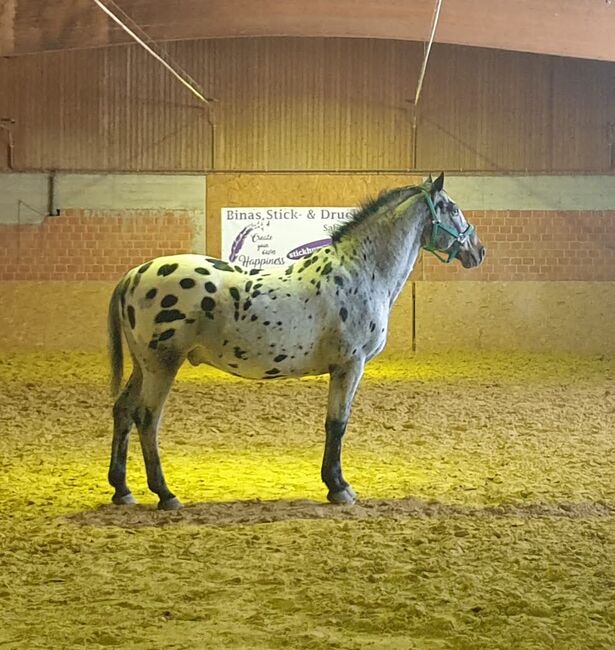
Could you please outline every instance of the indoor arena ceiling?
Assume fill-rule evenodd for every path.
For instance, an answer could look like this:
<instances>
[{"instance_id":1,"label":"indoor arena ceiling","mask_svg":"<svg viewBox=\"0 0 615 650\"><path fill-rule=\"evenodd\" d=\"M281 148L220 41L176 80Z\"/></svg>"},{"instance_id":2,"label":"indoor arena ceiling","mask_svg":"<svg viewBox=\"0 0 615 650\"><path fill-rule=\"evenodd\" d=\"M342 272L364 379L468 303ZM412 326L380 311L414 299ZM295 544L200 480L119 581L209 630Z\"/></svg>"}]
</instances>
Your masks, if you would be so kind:
<instances>
[{"instance_id":1,"label":"indoor arena ceiling","mask_svg":"<svg viewBox=\"0 0 615 650\"><path fill-rule=\"evenodd\" d=\"M380 38L422 41L427 40L437 0L114 0L116 4L156 41L247 36L287 36ZM448 0L443 1L435 42L615 61L615 0ZM92 0L0 0L0 55L6 56L54 50L90 48L130 42L130 37L111 21ZM113 8L111 0L104 2Z\"/></svg>"}]
</instances>

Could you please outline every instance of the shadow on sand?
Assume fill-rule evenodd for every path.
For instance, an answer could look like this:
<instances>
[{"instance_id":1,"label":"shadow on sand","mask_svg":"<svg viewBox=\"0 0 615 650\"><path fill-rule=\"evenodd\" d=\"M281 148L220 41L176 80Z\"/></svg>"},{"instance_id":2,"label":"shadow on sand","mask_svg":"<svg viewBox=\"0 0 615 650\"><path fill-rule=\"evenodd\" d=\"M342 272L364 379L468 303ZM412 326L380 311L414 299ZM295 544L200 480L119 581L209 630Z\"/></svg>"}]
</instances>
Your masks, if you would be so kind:
<instances>
[{"instance_id":1,"label":"shadow on sand","mask_svg":"<svg viewBox=\"0 0 615 650\"><path fill-rule=\"evenodd\" d=\"M110 526L134 528L183 524L208 526L251 525L293 520L330 520L339 521L379 519L440 518L470 517L477 518L518 518L522 519L551 517L575 519L615 518L615 505L603 501L589 502L544 503L488 506L454 505L408 497L393 499L364 499L353 505L336 506L325 503L307 500L246 500L223 502L206 502L189 504L181 510L172 512L160 511L149 505L122 506L102 505L94 510L76 513L64 519L78 525L103 527Z\"/></svg>"}]
</instances>

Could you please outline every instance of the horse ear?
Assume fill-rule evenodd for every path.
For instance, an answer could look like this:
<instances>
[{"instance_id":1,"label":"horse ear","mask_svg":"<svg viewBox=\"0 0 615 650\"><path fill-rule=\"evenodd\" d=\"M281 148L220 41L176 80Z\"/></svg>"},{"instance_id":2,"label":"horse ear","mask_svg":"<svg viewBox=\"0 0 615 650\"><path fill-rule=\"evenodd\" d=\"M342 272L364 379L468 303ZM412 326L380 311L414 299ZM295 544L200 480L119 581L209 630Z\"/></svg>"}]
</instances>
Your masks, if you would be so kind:
<instances>
[{"instance_id":1,"label":"horse ear","mask_svg":"<svg viewBox=\"0 0 615 650\"><path fill-rule=\"evenodd\" d=\"M432 176L430 173L429 175L425 182L428 183L432 184L433 182Z\"/></svg>"},{"instance_id":2,"label":"horse ear","mask_svg":"<svg viewBox=\"0 0 615 650\"><path fill-rule=\"evenodd\" d=\"M444 172L442 172L436 179L433 183L433 191L435 192L439 192L443 189L444 177Z\"/></svg>"}]
</instances>

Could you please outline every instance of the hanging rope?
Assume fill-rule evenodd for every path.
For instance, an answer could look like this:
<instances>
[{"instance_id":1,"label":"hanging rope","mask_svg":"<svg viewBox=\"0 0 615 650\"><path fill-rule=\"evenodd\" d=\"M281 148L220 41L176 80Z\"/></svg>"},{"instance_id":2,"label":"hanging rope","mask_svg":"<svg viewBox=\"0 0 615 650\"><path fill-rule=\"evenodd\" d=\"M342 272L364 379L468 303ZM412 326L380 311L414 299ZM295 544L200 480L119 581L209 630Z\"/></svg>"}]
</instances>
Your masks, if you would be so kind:
<instances>
[{"instance_id":1,"label":"hanging rope","mask_svg":"<svg viewBox=\"0 0 615 650\"><path fill-rule=\"evenodd\" d=\"M414 102L414 108L418 105L430 53L439 20L440 12L443 0L436 0L436 5L433 17L429 40L426 48L418 82Z\"/></svg>"}]
</instances>

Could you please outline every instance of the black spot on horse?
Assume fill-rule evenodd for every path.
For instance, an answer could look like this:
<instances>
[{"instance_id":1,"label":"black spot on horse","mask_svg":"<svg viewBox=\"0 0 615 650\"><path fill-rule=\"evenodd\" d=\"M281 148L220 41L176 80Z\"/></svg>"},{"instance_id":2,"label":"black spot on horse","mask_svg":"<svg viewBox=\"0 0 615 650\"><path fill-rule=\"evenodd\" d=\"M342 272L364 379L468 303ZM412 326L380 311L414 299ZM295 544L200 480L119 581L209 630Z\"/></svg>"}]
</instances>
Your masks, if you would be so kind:
<instances>
[{"instance_id":1,"label":"black spot on horse","mask_svg":"<svg viewBox=\"0 0 615 650\"><path fill-rule=\"evenodd\" d=\"M138 270L138 273L141 274L145 273L150 267L151 266L153 262L151 261L150 261L141 266Z\"/></svg>"},{"instance_id":2,"label":"black spot on horse","mask_svg":"<svg viewBox=\"0 0 615 650\"><path fill-rule=\"evenodd\" d=\"M235 357L242 360L246 360L247 358L247 352L243 350L238 346L234 346L234 353Z\"/></svg>"},{"instance_id":3,"label":"black spot on horse","mask_svg":"<svg viewBox=\"0 0 615 650\"><path fill-rule=\"evenodd\" d=\"M129 277L124 280L124 281L120 289L120 300L122 311L122 313L125 307L125 298L128 288L130 284L130 279Z\"/></svg>"},{"instance_id":4,"label":"black spot on horse","mask_svg":"<svg viewBox=\"0 0 615 650\"><path fill-rule=\"evenodd\" d=\"M194 269L196 273L198 273L202 275L210 275L210 271L207 269L202 267L198 267Z\"/></svg>"},{"instance_id":5,"label":"black spot on horse","mask_svg":"<svg viewBox=\"0 0 615 650\"><path fill-rule=\"evenodd\" d=\"M252 294L251 298L255 298L259 295L261 295L261 292L257 290L255 290Z\"/></svg>"},{"instance_id":6,"label":"black spot on horse","mask_svg":"<svg viewBox=\"0 0 615 650\"><path fill-rule=\"evenodd\" d=\"M288 267L285 272L285 276L286 274L287 276L292 274L294 265L292 265Z\"/></svg>"},{"instance_id":7,"label":"black spot on horse","mask_svg":"<svg viewBox=\"0 0 615 650\"><path fill-rule=\"evenodd\" d=\"M157 289L155 288L151 288L146 294L146 299L151 300L155 297L157 293Z\"/></svg>"},{"instance_id":8,"label":"black spot on horse","mask_svg":"<svg viewBox=\"0 0 615 650\"><path fill-rule=\"evenodd\" d=\"M227 365L232 368L238 369L236 368L238 368L238 364L232 363L228 363Z\"/></svg>"},{"instance_id":9,"label":"black spot on horse","mask_svg":"<svg viewBox=\"0 0 615 650\"><path fill-rule=\"evenodd\" d=\"M245 285L245 291L248 292L249 292L253 284L253 281L248 281Z\"/></svg>"},{"instance_id":10,"label":"black spot on horse","mask_svg":"<svg viewBox=\"0 0 615 650\"><path fill-rule=\"evenodd\" d=\"M374 331L376 326L374 322L370 322L370 331L372 332Z\"/></svg>"},{"instance_id":11,"label":"black spot on horse","mask_svg":"<svg viewBox=\"0 0 615 650\"><path fill-rule=\"evenodd\" d=\"M175 305L179 299L175 296L170 294L165 296L164 297L161 301L161 307L166 309L171 307Z\"/></svg>"},{"instance_id":12,"label":"black spot on horse","mask_svg":"<svg viewBox=\"0 0 615 650\"><path fill-rule=\"evenodd\" d=\"M275 362L280 362L287 358L287 355L285 354L280 354L273 358Z\"/></svg>"},{"instance_id":13,"label":"black spot on horse","mask_svg":"<svg viewBox=\"0 0 615 650\"><path fill-rule=\"evenodd\" d=\"M191 324L195 322L195 319L189 318L191 319L186 319L185 323Z\"/></svg>"},{"instance_id":14,"label":"black spot on horse","mask_svg":"<svg viewBox=\"0 0 615 650\"><path fill-rule=\"evenodd\" d=\"M348 312L346 308L344 307L342 307L339 312L339 314L343 322L345 322L347 318L348 314Z\"/></svg>"},{"instance_id":15,"label":"black spot on horse","mask_svg":"<svg viewBox=\"0 0 615 650\"><path fill-rule=\"evenodd\" d=\"M194 287L196 283L195 282L192 278L185 278L180 281L180 286L184 289L189 289Z\"/></svg>"},{"instance_id":16,"label":"black spot on horse","mask_svg":"<svg viewBox=\"0 0 615 650\"><path fill-rule=\"evenodd\" d=\"M337 275L334 275L334 280L335 284L343 288L344 284L343 278Z\"/></svg>"},{"instance_id":17,"label":"black spot on horse","mask_svg":"<svg viewBox=\"0 0 615 650\"><path fill-rule=\"evenodd\" d=\"M249 272L249 274L250 276L258 274L261 272L261 269L251 269Z\"/></svg>"},{"instance_id":18,"label":"black spot on horse","mask_svg":"<svg viewBox=\"0 0 615 650\"><path fill-rule=\"evenodd\" d=\"M329 274L332 270L332 263L330 262L328 262L323 268L321 275L323 275L324 276Z\"/></svg>"},{"instance_id":19,"label":"black spot on horse","mask_svg":"<svg viewBox=\"0 0 615 650\"><path fill-rule=\"evenodd\" d=\"M252 315L250 320L253 322L257 320L258 318L259 317L255 314Z\"/></svg>"},{"instance_id":20,"label":"black spot on horse","mask_svg":"<svg viewBox=\"0 0 615 650\"><path fill-rule=\"evenodd\" d=\"M165 310L158 313L155 318L155 323L172 322L178 320L182 320L186 318L185 314L176 309L172 309L170 310Z\"/></svg>"},{"instance_id":21,"label":"black spot on horse","mask_svg":"<svg viewBox=\"0 0 615 650\"><path fill-rule=\"evenodd\" d=\"M175 263L171 264L165 264L161 266L158 270L157 274L160 276L167 276L173 273L178 267L178 263Z\"/></svg>"},{"instance_id":22,"label":"black spot on horse","mask_svg":"<svg viewBox=\"0 0 615 650\"><path fill-rule=\"evenodd\" d=\"M158 346L158 342L157 339L152 339L149 343L148 347L152 349L156 350Z\"/></svg>"},{"instance_id":23,"label":"black spot on horse","mask_svg":"<svg viewBox=\"0 0 615 650\"><path fill-rule=\"evenodd\" d=\"M250 308L251 304L252 304L250 300L246 300L243 307L244 311L246 311Z\"/></svg>"},{"instance_id":24,"label":"black spot on horse","mask_svg":"<svg viewBox=\"0 0 615 650\"><path fill-rule=\"evenodd\" d=\"M127 313L129 322L132 330L133 329L134 329L136 324L135 311L134 307L130 304L127 309Z\"/></svg>"},{"instance_id":25,"label":"black spot on horse","mask_svg":"<svg viewBox=\"0 0 615 650\"><path fill-rule=\"evenodd\" d=\"M280 373L280 370L276 368L272 368L272 369L266 371L265 374L268 375L276 375Z\"/></svg>"},{"instance_id":26,"label":"black spot on horse","mask_svg":"<svg viewBox=\"0 0 615 650\"><path fill-rule=\"evenodd\" d=\"M201 306L202 310L206 312L210 312L214 309L215 305L215 300L208 296L207 296L203 298L201 302Z\"/></svg>"},{"instance_id":27,"label":"black spot on horse","mask_svg":"<svg viewBox=\"0 0 615 650\"><path fill-rule=\"evenodd\" d=\"M214 258L206 258L207 261L211 263L214 268L221 271L229 272L233 272L235 269L225 261ZM242 269L240 267L236 267L237 272L242 272Z\"/></svg>"},{"instance_id":28,"label":"black spot on horse","mask_svg":"<svg viewBox=\"0 0 615 650\"><path fill-rule=\"evenodd\" d=\"M133 282L131 289L131 294L135 294L134 293L136 289L139 285L141 279L141 275L137 273L134 277Z\"/></svg>"},{"instance_id":29,"label":"black spot on horse","mask_svg":"<svg viewBox=\"0 0 615 650\"><path fill-rule=\"evenodd\" d=\"M159 336L159 341L162 341L167 340L174 336L175 332L175 329L171 328L162 332Z\"/></svg>"},{"instance_id":30,"label":"black spot on horse","mask_svg":"<svg viewBox=\"0 0 615 650\"><path fill-rule=\"evenodd\" d=\"M230 287L229 292L234 301L239 301L240 297L239 290L235 287Z\"/></svg>"},{"instance_id":31,"label":"black spot on horse","mask_svg":"<svg viewBox=\"0 0 615 650\"><path fill-rule=\"evenodd\" d=\"M270 325L270 321L268 320L267 320L263 322L263 325L268 326Z\"/></svg>"},{"instance_id":32,"label":"black spot on horse","mask_svg":"<svg viewBox=\"0 0 615 650\"><path fill-rule=\"evenodd\" d=\"M217 289L216 285L212 282L206 282L204 286L205 290L210 293L214 293L218 290Z\"/></svg>"},{"instance_id":33,"label":"black spot on horse","mask_svg":"<svg viewBox=\"0 0 615 650\"><path fill-rule=\"evenodd\" d=\"M239 313L240 312L236 311L234 313L234 320L237 321L238 321L239 317Z\"/></svg>"}]
</instances>

